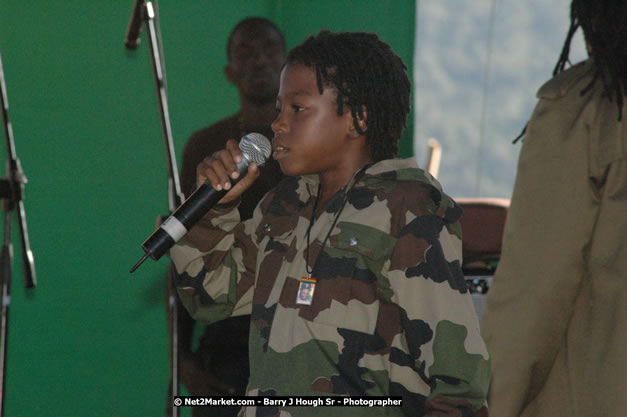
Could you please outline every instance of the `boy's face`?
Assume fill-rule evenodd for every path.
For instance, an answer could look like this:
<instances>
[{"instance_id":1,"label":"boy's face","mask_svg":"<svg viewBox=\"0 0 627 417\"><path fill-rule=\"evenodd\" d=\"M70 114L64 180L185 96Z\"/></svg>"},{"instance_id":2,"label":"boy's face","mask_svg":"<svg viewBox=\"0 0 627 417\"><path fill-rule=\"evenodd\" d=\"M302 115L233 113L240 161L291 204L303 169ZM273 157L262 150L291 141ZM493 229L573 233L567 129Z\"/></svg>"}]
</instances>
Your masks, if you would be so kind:
<instances>
[{"instance_id":1,"label":"boy's face","mask_svg":"<svg viewBox=\"0 0 627 417\"><path fill-rule=\"evenodd\" d=\"M353 119L347 108L342 116L338 116L335 90L325 86L322 96L318 90L315 70L299 64L287 64L281 74L279 91L277 99L277 119L271 124L275 135L273 141L273 156L279 163L284 174L292 176L307 174L336 175L342 170L346 158L350 158L351 148L348 144Z\"/></svg>"}]
</instances>

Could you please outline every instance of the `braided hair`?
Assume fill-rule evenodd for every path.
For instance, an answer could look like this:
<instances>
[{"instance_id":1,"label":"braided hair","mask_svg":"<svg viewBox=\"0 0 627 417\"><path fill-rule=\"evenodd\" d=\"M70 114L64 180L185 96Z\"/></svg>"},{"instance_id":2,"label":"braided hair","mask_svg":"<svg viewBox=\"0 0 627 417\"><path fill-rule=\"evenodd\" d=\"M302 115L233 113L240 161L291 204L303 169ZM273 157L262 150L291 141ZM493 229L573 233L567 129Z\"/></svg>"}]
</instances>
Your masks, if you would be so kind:
<instances>
[{"instance_id":1,"label":"braided hair","mask_svg":"<svg viewBox=\"0 0 627 417\"><path fill-rule=\"evenodd\" d=\"M410 106L410 82L406 72L407 68L400 57L394 53L390 46L373 33L351 32L334 33L324 29L315 36L310 36L300 45L293 48L287 56L286 64L301 64L315 71L320 95L325 86L334 88L337 92L338 115L344 114L344 106L350 109L357 132L364 135L374 161L393 158L398 154L400 136L406 124ZM365 121L366 128L362 129L358 124L359 120Z\"/></svg>"},{"instance_id":2,"label":"braided hair","mask_svg":"<svg viewBox=\"0 0 627 417\"><path fill-rule=\"evenodd\" d=\"M563 71L569 59L570 45L573 36L579 27L583 28L584 35L589 47L589 53L595 64L595 70L592 81L580 94L584 95L599 78L603 82L604 88L610 99L616 98L618 109L618 119L621 120L624 101L627 94L627 0L573 0L571 4L570 16L571 22L562 51L553 73L555 75Z\"/></svg>"}]
</instances>

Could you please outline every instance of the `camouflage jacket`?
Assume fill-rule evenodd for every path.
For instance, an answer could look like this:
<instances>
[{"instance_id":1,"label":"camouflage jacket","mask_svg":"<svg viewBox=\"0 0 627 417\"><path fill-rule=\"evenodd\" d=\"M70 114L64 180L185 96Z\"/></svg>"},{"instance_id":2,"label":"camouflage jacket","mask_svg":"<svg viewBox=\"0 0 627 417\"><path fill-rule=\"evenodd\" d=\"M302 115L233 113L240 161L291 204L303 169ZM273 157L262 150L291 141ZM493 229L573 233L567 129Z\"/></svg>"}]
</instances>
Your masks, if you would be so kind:
<instances>
[{"instance_id":1,"label":"camouflage jacket","mask_svg":"<svg viewBox=\"0 0 627 417\"><path fill-rule=\"evenodd\" d=\"M344 395L403 396L403 408L251 407L241 411L247 416L340 416L399 415L420 416L431 410L447 416L487 415L485 401L489 378L489 359L460 266L461 246L460 209L433 178L418 168L413 159L381 161L369 167L345 197L345 188L331 198L307 235L318 185L317 176L288 177L262 199L252 219L241 223L236 209L213 209L170 252L179 273L176 284L186 309L198 320L213 322L232 315L251 314L250 344L250 374L248 396L313 396ZM297 293L306 271L306 256L316 281L311 305L297 304Z\"/></svg>"}]
</instances>

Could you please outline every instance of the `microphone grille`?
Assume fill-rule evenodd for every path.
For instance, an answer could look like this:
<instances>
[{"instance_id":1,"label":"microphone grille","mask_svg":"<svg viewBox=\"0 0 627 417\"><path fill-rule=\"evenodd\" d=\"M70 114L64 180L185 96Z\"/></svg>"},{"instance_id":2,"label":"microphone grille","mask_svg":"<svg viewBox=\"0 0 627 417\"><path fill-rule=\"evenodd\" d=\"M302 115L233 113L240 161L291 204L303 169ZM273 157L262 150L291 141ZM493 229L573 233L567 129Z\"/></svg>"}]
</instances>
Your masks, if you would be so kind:
<instances>
[{"instance_id":1,"label":"microphone grille","mask_svg":"<svg viewBox=\"0 0 627 417\"><path fill-rule=\"evenodd\" d=\"M270 141L263 135L259 133L248 133L240 140L239 147L241 151L245 154L248 159L260 165L264 164L271 154L272 148Z\"/></svg>"}]
</instances>

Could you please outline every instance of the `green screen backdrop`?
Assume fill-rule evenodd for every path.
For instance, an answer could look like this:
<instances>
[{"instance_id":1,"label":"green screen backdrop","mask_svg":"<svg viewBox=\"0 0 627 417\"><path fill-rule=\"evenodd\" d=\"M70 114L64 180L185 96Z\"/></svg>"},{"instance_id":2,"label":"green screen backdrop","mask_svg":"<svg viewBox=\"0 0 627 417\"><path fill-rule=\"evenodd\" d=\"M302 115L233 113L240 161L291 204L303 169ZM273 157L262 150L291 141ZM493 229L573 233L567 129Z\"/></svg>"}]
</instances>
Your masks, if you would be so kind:
<instances>
[{"instance_id":1,"label":"green screen backdrop","mask_svg":"<svg viewBox=\"0 0 627 417\"><path fill-rule=\"evenodd\" d=\"M30 291L23 286L17 224L12 229L15 253L10 310L5 399L5 416L164 416L169 375L165 280L168 260L148 261L131 276L129 269L143 253L139 245L154 229L157 215L167 214L168 202L166 158L146 35L137 51L129 52L122 46L133 0L105 2L82 1L0 0L0 44L17 152L29 181L26 187L25 201L31 243L37 268L38 286ZM237 92L223 77L226 38L234 23L253 14L272 18L284 32L289 48L322 29L376 31L412 68L415 8L414 0L218 1L165 0L158 3L168 84L169 107L177 158L191 132L238 110ZM400 147L402 156L412 155L411 120Z\"/></svg>"}]
</instances>

